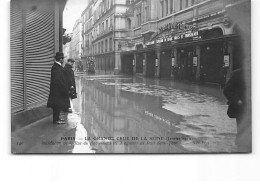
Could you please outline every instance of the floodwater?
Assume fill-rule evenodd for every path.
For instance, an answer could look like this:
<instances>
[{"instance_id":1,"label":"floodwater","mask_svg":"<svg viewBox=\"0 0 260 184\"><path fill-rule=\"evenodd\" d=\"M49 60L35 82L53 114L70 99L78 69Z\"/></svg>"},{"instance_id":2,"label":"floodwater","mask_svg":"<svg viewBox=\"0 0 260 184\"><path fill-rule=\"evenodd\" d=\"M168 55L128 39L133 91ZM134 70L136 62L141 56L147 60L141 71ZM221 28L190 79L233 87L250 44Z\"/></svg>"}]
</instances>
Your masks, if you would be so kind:
<instances>
[{"instance_id":1,"label":"floodwater","mask_svg":"<svg viewBox=\"0 0 260 184\"><path fill-rule=\"evenodd\" d=\"M220 89L216 87L193 85L189 83L184 83L139 77L125 76L79 76L77 82L78 99L73 100L75 110L81 118L81 131L85 131L90 145L90 149L98 153L222 153L235 151L236 124L234 119L228 118L226 114L227 108L226 101Z\"/></svg>"}]
</instances>

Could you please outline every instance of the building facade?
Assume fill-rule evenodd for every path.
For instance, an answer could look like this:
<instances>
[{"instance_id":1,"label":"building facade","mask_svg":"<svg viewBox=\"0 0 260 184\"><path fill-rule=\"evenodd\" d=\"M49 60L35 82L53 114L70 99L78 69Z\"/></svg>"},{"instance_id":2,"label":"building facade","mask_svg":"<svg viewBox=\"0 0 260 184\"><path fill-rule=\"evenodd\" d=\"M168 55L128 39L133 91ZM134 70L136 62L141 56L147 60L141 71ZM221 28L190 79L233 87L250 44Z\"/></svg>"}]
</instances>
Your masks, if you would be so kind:
<instances>
[{"instance_id":1,"label":"building facade","mask_svg":"<svg viewBox=\"0 0 260 184\"><path fill-rule=\"evenodd\" d=\"M71 39L69 53L70 57L74 59L76 64L76 66L82 66L81 56L82 54L82 24L81 19L77 19L73 27L72 33L71 35Z\"/></svg>"},{"instance_id":2,"label":"building facade","mask_svg":"<svg viewBox=\"0 0 260 184\"><path fill-rule=\"evenodd\" d=\"M126 11L128 6L126 0L91 0L86 9L82 12L83 28L83 54L84 62L88 63L88 58L90 57L95 59L96 71L107 73L119 73L121 70L121 57L120 57L122 42L125 38L127 30L126 27Z\"/></svg>"},{"instance_id":3,"label":"building facade","mask_svg":"<svg viewBox=\"0 0 260 184\"><path fill-rule=\"evenodd\" d=\"M48 97L51 73L51 68L54 61L55 52L62 51L62 37L63 33L62 28L62 15L66 0L47 0L43 1L27 0L11 0L10 25L10 39L11 83L11 109L12 113L24 111L31 109L40 105L46 106L46 102Z\"/></svg>"},{"instance_id":4,"label":"building facade","mask_svg":"<svg viewBox=\"0 0 260 184\"><path fill-rule=\"evenodd\" d=\"M71 58L70 57L70 42L69 42L64 45L63 46L64 60L67 61L67 59Z\"/></svg>"},{"instance_id":5,"label":"building facade","mask_svg":"<svg viewBox=\"0 0 260 184\"><path fill-rule=\"evenodd\" d=\"M219 83L219 77L222 70L226 70L227 76L226 80L229 78L231 71L239 67L245 57L243 51L243 39L240 35L240 28L230 19L227 9L233 6L239 6L249 12L250 19L250 0L151 0L136 0L134 1L126 1L130 4L126 13L125 24L127 27L126 38L121 44L121 72L123 73L136 75L137 74L149 77L162 78L173 78L181 80L195 81L202 80L209 83Z\"/></svg>"}]
</instances>

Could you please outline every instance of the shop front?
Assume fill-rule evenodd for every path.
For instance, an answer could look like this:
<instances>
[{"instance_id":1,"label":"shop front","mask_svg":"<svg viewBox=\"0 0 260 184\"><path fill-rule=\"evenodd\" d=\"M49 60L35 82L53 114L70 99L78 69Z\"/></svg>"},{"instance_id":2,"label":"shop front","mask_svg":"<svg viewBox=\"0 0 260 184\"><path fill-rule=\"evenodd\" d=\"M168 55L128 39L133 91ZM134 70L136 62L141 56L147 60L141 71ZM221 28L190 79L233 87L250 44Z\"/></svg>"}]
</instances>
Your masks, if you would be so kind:
<instances>
[{"instance_id":1,"label":"shop front","mask_svg":"<svg viewBox=\"0 0 260 184\"><path fill-rule=\"evenodd\" d=\"M155 67L156 67L155 65L157 57L155 52L147 52L147 57L146 68L147 66L146 75L148 77L153 77L151 78L155 77Z\"/></svg>"},{"instance_id":2,"label":"shop front","mask_svg":"<svg viewBox=\"0 0 260 184\"><path fill-rule=\"evenodd\" d=\"M138 53L136 56L136 73L139 74L143 74L143 62L144 58L143 53Z\"/></svg>"},{"instance_id":3,"label":"shop front","mask_svg":"<svg viewBox=\"0 0 260 184\"><path fill-rule=\"evenodd\" d=\"M111 72L111 75L114 71L113 72L115 65L115 57L113 53L105 53L107 54L97 55L95 57L96 71L100 73L110 74Z\"/></svg>"},{"instance_id":4,"label":"shop front","mask_svg":"<svg viewBox=\"0 0 260 184\"><path fill-rule=\"evenodd\" d=\"M219 84L227 81L232 71L240 66L243 57L241 44L243 44L239 36L239 32L235 30L234 26L224 15L223 11L219 11L219 12L184 22L168 23L159 28L157 32L153 34L143 43L144 47L133 50L132 53L134 55L133 64L133 74L143 74L148 77L153 77L163 79L167 79L193 82L210 83Z\"/></svg>"},{"instance_id":5,"label":"shop front","mask_svg":"<svg viewBox=\"0 0 260 184\"><path fill-rule=\"evenodd\" d=\"M223 45L223 43L208 43L210 44L205 44L201 46L201 57L200 66L202 71L200 72L204 74L204 82L211 83L219 83L220 79L220 72L224 62Z\"/></svg>"},{"instance_id":6,"label":"shop front","mask_svg":"<svg viewBox=\"0 0 260 184\"><path fill-rule=\"evenodd\" d=\"M191 46L187 47L182 47L177 49L178 57L178 65L177 63L179 70L179 79L182 80L186 80L191 82L196 80L193 78L195 77L194 73L196 72L196 66L193 66L193 57L195 56L193 51L193 47Z\"/></svg>"},{"instance_id":7,"label":"shop front","mask_svg":"<svg viewBox=\"0 0 260 184\"><path fill-rule=\"evenodd\" d=\"M121 56L122 58L121 57L122 65L122 73L132 75L133 73L133 66L134 54L132 53L130 54L125 54Z\"/></svg>"},{"instance_id":8,"label":"shop front","mask_svg":"<svg viewBox=\"0 0 260 184\"><path fill-rule=\"evenodd\" d=\"M171 50L163 50L160 54L160 78L163 79L169 79L171 76L171 72L172 68L171 64L172 56Z\"/></svg>"}]
</instances>

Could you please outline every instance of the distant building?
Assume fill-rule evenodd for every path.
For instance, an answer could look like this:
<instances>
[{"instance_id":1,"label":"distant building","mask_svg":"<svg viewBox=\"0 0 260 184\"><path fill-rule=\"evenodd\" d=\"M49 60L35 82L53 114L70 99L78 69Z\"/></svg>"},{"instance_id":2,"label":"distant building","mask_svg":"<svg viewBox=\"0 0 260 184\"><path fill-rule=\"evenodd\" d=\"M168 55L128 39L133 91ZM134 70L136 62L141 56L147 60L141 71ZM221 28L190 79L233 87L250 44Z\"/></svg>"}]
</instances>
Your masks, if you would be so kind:
<instances>
[{"instance_id":1,"label":"distant building","mask_svg":"<svg viewBox=\"0 0 260 184\"><path fill-rule=\"evenodd\" d=\"M70 58L70 42L66 43L64 46L63 44L63 49L64 57L65 61L68 61L66 60Z\"/></svg>"},{"instance_id":2,"label":"distant building","mask_svg":"<svg viewBox=\"0 0 260 184\"><path fill-rule=\"evenodd\" d=\"M80 62L81 62L82 46L82 24L80 19L76 20L76 21L72 31L71 38L72 38L70 43L69 56L75 60L76 64Z\"/></svg>"},{"instance_id":3,"label":"distant building","mask_svg":"<svg viewBox=\"0 0 260 184\"><path fill-rule=\"evenodd\" d=\"M82 46L83 53L82 57L85 62L88 62L88 57L95 57L96 71L107 73L119 73L121 70L121 59L120 55L122 43L125 39L126 33L127 32L126 25L126 20L127 0L90 0L88 6L83 12L81 16L83 29L83 48Z\"/></svg>"}]
</instances>

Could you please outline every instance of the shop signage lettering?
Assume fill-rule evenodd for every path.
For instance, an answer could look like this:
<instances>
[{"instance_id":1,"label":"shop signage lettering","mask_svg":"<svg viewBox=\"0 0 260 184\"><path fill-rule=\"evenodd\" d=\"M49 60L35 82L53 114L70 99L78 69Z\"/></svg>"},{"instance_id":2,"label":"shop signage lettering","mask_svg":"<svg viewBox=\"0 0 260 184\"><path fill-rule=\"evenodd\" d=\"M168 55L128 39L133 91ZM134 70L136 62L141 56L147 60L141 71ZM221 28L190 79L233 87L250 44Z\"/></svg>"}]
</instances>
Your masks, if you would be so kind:
<instances>
[{"instance_id":1,"label":"shop signage lettering","mask_svg":"<svg viewBox=\"0 0 260 184\"><path fill-rule=\"evenodd\" d=\"M189 25L185 23L169 23L163 26L164 27L159 28L159 34L165 31L170 30L171 30L176 33L177 32L183 32L192 31L192 32L196 30L197 28L197 27L193 25Z\"/></svg>"},{"instance_id":2,"label":"shop signage lettering","mask_svg":"<svg viewBox=\"0 0 260 184\"><path fill-rule=\"evenodd\" d=\"M146 45L152 45L156 43L162 43L172 41L179 40L187 38L191 38L191 37L195 38L199 38L199 32L197 31L195 32L190 32L182 34L172 36L168 36L170 35L163 37L165 38L162 38L148 42L147 41Z\"/></svg>"},{"instance_id":3,"label":"shop signage lettering","mask_svg":"<svg viewBox=\"0 0 260 184\"><path fill-rule=\"evenodd\" d=\"M201 36L199 36L198 28L197 25L193 25L194 22L199 21L217 16L221 15L224 11L223 10L221 11L215 12L210 14L204 15L200 17L196 18L191 21L187 22L173 23L168 23L161 27L160 27L158 32L153 34L150 40L153 40L146 43L147 46L152 45L158 43L162 43L166 41L171 41L178 40L186 38L191 38L191 37L195 40L201 39ZM157 38L159 39L155 40L153 39Z\"/></svg>"}]
</instances>

